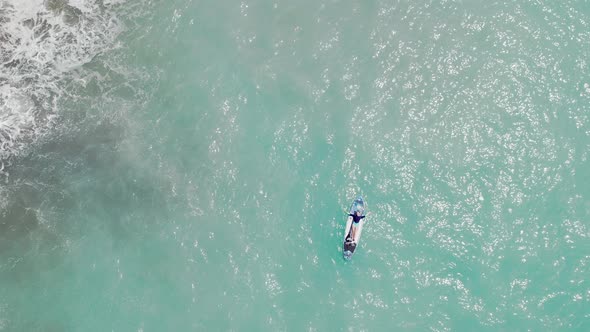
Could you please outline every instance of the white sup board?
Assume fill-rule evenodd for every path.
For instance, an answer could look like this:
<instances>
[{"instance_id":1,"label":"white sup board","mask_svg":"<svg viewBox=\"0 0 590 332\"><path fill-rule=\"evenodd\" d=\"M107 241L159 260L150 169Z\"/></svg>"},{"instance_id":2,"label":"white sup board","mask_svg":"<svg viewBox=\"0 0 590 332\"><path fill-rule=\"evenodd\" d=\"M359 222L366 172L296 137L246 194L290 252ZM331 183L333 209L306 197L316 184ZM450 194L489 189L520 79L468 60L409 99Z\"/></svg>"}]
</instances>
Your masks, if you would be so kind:
<instances>
[{"instance_id":1,"label":"white sup board","mask_svg":"<svg viewBox=\"0 0 590 332\"><path fill-rule=\"evenodd\" d=\"M352 215L356 214L357 210L361 216L365 216L365 205L363 200L361 196L358 196L353 202L350 209L345 229L343 243L343 255L344 259L349 260L354 253L358 245L361 235L364 222L364 218L359 221L360 222L354 224ZM356 229L354 239L352 236L352 230L354 226Z\"/></svg>"}]
</instances>

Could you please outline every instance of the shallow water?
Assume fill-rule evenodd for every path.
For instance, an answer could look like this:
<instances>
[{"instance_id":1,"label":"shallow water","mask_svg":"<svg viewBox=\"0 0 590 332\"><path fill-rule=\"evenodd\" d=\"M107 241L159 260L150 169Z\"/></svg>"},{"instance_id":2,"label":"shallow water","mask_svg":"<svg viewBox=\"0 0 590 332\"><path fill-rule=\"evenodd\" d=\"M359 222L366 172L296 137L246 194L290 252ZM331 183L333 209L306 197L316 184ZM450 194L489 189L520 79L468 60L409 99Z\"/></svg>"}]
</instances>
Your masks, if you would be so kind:
<instances>
[{"instance_id":1,"label":"shallow water","mask_svg":"<svg viewBox=\"0 0 590 332\"><path fill-rule=\"evenodd\" d=\"M324 330L589 330L588 302L590 187L588 183L590 142L589 5L572 1L505 4L500 2L308 1L76 1L0 1L2 67L0 78L0 157L3 165L0 189L0 331ZM364 195L369 212L360 246L351 262L343 261L341 249L346 209L357 194Z\"/></svg>"}]
</instances>

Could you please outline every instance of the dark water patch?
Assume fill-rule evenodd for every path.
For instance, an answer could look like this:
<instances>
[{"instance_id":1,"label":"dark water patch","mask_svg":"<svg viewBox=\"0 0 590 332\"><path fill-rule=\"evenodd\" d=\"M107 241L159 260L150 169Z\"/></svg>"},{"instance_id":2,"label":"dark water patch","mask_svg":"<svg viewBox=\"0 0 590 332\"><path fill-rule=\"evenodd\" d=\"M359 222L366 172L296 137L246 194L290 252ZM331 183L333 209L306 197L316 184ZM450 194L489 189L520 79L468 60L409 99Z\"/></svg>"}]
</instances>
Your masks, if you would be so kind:
<instances>
[{"instance_id":1,"label":"dark water patch","mask_svg":"<svg viewBox=\"0 0 590 332\"><path fill-rule=\"evenodd\" d=\"M39 332L54 332L73 331L72 326L66 323L65 321L56 319L44 319L28 317L24 317L25 313L23 312L15 312L11 314L11 319L6 321L4 325L2 325L3 329L7 331L14 331L18 330L22 331ZM12 321L17 321L18 324L14 323L13 325ZM14 329L16 325L18 328Z\"/></svg>"},{"instance_id":2,"label":"dark water patch","mask_svg":"<svg viewBox=\"0 0 590 332\"><path fill-rule=\"evenodd\" d=\"M48 229L38 226L36 230L28 232L27 236L16 239L12 238L8 240L2 239L5 242L10 244L10 247L3 248L0 259L0 279L4 286L9 286L28 287L30 281L63 265L68 251L68 240L57 234L52 229Z\"/></svg>"},{"instance_id":3,"label":"dark water patch","mask_svg":"<svg viewBox=\"0 0 590 332\"><path fill-rule=\"evenodd\" d=\"M27 203L21 198L17 203L13 204L0 213L0 253L4 251L11 246L12 242L25 236L38 228L39 222L34 211L29 208Z\"/></svg>"},{"instance_id":4,"label":"dark water patch","mask_svg":"<svg viewBox=\"0 0 590 332\"><path fill-rule=\"evenodd\" d=\"M122 135L122 128L103 123L92 128L78 132L73 135L67 133L56 137L35 149L31 154L23 158L13 158L10 164L6 164L3 171L6 176L3 180L2 186L4 197L4 208L0 212L0 236L7 239L22 238L39 229L40 224L47 223L46 227L55 227L57 232L68 230L62 229L63 223L62 217L78 205L81 198L72 190L70 182L80 176L97 169L108 168L116 157L114 153ZM40 216L49 220L38 220ZM4 241L0 246L10 241Z\"/></svg>"}]
</instances>

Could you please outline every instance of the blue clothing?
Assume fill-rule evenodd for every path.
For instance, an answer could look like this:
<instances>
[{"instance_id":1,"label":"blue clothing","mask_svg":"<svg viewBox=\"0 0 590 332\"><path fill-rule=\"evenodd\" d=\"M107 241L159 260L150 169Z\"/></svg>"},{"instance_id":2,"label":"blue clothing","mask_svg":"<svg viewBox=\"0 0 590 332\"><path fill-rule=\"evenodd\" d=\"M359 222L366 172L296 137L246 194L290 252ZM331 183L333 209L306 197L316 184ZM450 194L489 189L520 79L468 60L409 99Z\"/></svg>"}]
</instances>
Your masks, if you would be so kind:
<instances>
[{"instance_id":1,"label":"blue clothing","mask_svg":"<svg viewBox=\"0 0 590 332\"><path fill-rule=\"evenodd\" d=\"M353 217L353 219L354 223L358 223L361 219L365 218L364 214L363 216L357 216L356 213L354 214L350 214L348 215Z\"/></svg>"}]
</instances>

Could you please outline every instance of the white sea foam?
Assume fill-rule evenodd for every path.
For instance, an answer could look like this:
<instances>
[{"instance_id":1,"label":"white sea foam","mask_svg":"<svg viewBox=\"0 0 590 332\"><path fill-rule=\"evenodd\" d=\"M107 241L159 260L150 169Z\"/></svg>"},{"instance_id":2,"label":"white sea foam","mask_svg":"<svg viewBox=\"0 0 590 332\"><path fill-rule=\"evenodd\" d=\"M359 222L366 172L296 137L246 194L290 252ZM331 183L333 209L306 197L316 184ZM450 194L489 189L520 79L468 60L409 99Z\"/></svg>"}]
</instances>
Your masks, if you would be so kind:
<instances>
[{"instance_id":1,"label":"white sea foam","mask_svg":"<svg viewBox=\"0 0 590 332\"><path fill-rule=\"evenodd\" d=\"M68 91L63 91L63 80L68 78L68 74L84 65L113 44L122 27L107 5L96 0L0 0L0 162L4 162L11 157L26 152L28 147L51 130L59 114L59 101L61 96Z\"/></svg>"}]
</instances>

